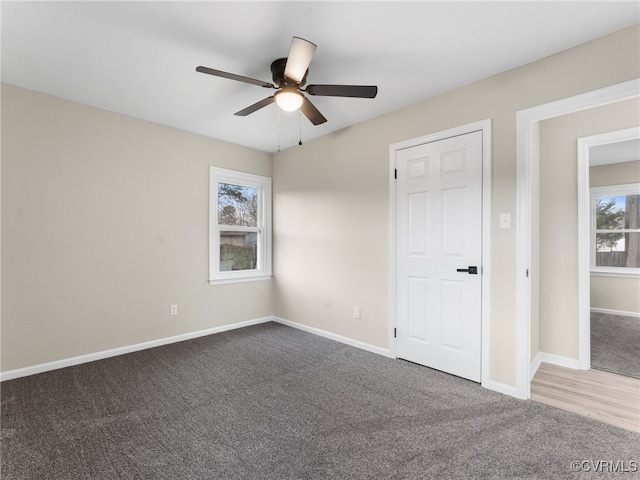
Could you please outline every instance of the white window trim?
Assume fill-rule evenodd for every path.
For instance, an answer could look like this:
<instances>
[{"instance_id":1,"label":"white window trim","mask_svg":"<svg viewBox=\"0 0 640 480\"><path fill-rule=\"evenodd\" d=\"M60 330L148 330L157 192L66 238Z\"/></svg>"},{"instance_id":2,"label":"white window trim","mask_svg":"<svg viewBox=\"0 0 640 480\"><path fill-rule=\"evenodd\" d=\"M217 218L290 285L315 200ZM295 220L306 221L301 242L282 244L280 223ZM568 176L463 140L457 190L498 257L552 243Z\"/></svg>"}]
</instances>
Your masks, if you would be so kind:
<instances>
[{"instance_id":1,"label":"white window trim","mask_svg":"<svg viewBox=\"0 0 640 480\"><path fill-rule=\"evenodd\" d=\"M640 193L640 183L631 184L611 185L590 188L590 275L595 276L632 277L640 279L640 268L614 267L610 267L596 266L596 250L595 246L596 238L596 226L595 201L596 197L601 196L632 195ZM619 233L640 232L640 229L619 229Z\"/></svg>"},{"instance_id":2,"label":"white window trim","mask_svg":"<svg viewBox=\"0 0 640 480\"><path fill-rule=\"evenodd\" d=\"M270 279L272 275L272 222L271 205L272 201L271 178L217 167L210 167L209 244L209 285L215 285ZM257 231L259 239L258 244L258 264L256 270L246 270L223 272L219 271L220 259L220 237L219 232L229 228L218 224L218 183L227 183L255 188L259 190L258 209L258 227L247 228L248 231ZM234 229L243 230L243 227L234 227Z\"/></svg>"}]
</instances>

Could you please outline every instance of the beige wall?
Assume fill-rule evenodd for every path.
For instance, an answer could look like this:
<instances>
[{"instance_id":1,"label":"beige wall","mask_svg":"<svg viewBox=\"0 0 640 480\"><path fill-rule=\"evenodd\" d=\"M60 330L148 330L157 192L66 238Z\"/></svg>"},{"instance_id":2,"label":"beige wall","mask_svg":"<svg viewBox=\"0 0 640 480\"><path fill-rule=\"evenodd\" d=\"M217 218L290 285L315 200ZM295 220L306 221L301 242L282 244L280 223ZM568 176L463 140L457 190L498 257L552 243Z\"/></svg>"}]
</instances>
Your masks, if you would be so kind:
<instances>
[{"instance_id":1,"label":"beige wall","mask_svg":"<svg viewBox=\"0 0 640 480\"><path fill-rule=\"evenodd\" d=\"M639 102L637 98L550 119L540 122L540 270L539 351L574 359L578 359L578 258L577 143L578 138L640 125L640 115Z\"/></svg>"},{"instance_id":2,"label":"beige wall","mask_svg":"<svg viewBox=\"0 0 640 480\"><path fill-rule=\"evenodd\" d=\"M606 165L590 167L589 172L589 181L590 187L617 185L633 183L640 183L640 160L632 161Z\"/></svg>"},{"instance_id":3,"label":"beige wall","mask_svg":"<svg viewBox=\"0 0 640 480\"><path fill-rule=\"evenodd\" d=\"M615 277L600 276L592 275L590 278L590 296L591 308L611 310L628 313L640 314L640 282L637 278Z\"/></svg>"},{"instance_id":4,"label":"beige wall","mask_svg":"<svg viewBox=\"0 0 640 480\"><path fill-rule=\"evenodd\" d=\"M271 280L212 287L208 285L208 185L210 164L268 176L272 176L271 155L5 85L2 90L2 367L4 371L270 315L272 311ZM169 304L179 304L179 316L169 316Z\"/></svg>"},{"instance_id":5,"label":"beige wall","mask_svg":"<svg viewBox=\"0 0 640 480\"><path fill-rule=\"evenodd\" d=\"M389 144L489 118L493 121L492 221L491 300L490 376L493 381L515 386L516 341L515 278L515 229L498 229L498 213L512 213L512 226L516 221L516 111L639 77L640 40L635 26L587 44L441 95L279 153L274 156L275 267L274 310L277 316L381 347L388 347L389 323L389 211ZM354 305L362 308L362 319L351 318Z\"/></svg>"},{"instance_id":6,"label":"beige wall","mask_svg":"<svg viewBox=\"0 0 640 480\"><path fill-rule=\"evenodd\" d=\"M590 279L590 299L592 308L612 310L640 314L640 279L592 275ZM590 187L626 184L631 183L640 183L640 160L622 163L591 167L589 171Z\"/></svg>"}]
</instances>

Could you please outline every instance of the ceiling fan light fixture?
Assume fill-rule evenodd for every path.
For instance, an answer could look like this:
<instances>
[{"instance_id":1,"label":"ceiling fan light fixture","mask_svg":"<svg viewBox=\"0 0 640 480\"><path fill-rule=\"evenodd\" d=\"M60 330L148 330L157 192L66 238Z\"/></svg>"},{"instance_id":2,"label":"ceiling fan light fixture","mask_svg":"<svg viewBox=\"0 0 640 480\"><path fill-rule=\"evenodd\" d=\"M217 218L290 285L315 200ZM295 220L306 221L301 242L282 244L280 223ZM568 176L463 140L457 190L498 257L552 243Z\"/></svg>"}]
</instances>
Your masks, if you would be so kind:
<instances>
[{"instance_id":1,"label":"ceiling fan light fixture","mask_svg":"<svg viewBox=\"0 0 640 480\"><path fill-rule=\"evenodd\" d=\"M302 94L296 91L288 90L282 90L275 93L275 100L278 106L283 110L288 112L292 112L298 110L301 106L303 102L303 98Z\"/></svg>"}]
</instances>

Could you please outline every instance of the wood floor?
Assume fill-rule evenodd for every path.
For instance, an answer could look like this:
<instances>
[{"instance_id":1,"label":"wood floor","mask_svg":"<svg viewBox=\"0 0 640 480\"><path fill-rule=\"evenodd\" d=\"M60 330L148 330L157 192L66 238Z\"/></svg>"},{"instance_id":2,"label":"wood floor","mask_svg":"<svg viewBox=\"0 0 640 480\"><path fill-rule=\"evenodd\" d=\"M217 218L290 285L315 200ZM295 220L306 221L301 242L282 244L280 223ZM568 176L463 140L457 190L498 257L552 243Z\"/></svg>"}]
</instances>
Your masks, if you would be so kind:
<instances>
[{"instance_id":1,"label":"wood floor","mask_svg":"<svg viewBox=\"0 0 640 480\"><path fill-rule=\"evenodd\" d=\"M640 379L615 374L596 370L578 370L542 363L531 382L531 400L595 419L618 427L640 433Z\"/></svg>"}]
</instances>

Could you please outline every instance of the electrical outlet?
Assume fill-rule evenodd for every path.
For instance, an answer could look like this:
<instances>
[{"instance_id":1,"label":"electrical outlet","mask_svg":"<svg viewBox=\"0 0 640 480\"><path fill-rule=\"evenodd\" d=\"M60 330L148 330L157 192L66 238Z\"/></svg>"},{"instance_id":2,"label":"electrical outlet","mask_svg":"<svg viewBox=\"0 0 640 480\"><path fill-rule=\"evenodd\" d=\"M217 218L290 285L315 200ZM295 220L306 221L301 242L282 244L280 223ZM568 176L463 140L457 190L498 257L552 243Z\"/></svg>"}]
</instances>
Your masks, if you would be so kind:
<instances>
[{"instance_id":1,"label":"electrical outlet","mask_svg":"<svg viewBox=\"0 0 640 480\"><path fill-rule=\"evenodd\" d=\"M361 317L361 311L360 307L354 307L354 311L353 314L355 319L360 319Z\"/></svg>"},{"instance_id":2,"label":"electrical outlet","mask_svg":"<svg viewBox=\"0 0 640 480\"><path fill-rule=\"evenodd\" d=\"M171 305L170 308L170 315L173 316L177 315L178 313L178 305Z\"/></svg>"},{"instance_id":3,"label":"electrical outlet","mask_svg":"<svg viewBox=\"0 0 640 480\"><path fill-rule=\"evenodd\" d=\"M511 227L511 215L508 213L503 213L499 215L499 228L502 229L510 229Z\"/></svg>"}]
</instances>

